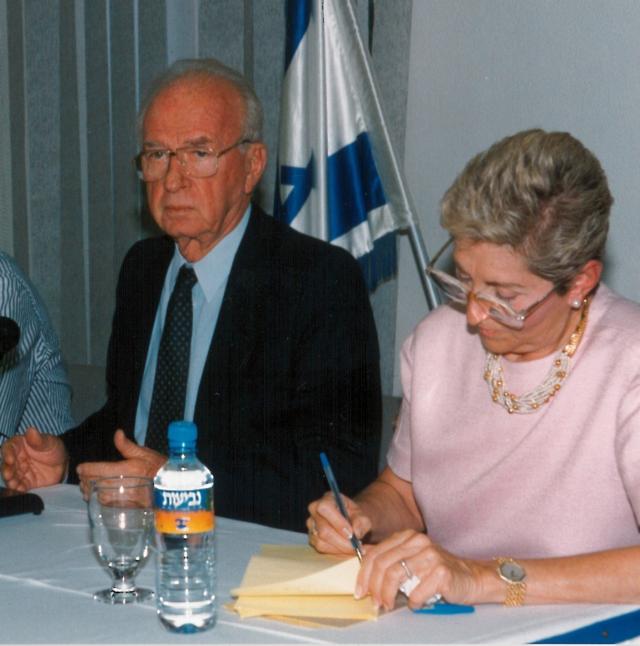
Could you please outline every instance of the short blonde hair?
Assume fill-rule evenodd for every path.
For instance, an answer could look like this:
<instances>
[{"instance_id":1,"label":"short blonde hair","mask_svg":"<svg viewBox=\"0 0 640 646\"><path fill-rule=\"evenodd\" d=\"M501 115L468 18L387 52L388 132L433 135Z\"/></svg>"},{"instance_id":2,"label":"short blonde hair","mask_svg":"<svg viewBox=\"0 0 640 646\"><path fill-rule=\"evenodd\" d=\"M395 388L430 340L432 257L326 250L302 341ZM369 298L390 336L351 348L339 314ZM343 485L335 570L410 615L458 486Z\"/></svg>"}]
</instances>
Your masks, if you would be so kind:
<instances>
[{"instance_id":1,"label":"short blonde hair","mask_svg":"<svg viewBox=\"0 0 640 646\"><path fill-rule=\"evenodd\" d=\"M569 133L528 130L503 139L472 159L444 195L441 205L441 224L455 238L464 238L510 246L526 258L530 271L552 282L561 293L567 290L571 281L588 260L602 260L608 231L610 210L613 202L605 174L597 158Z\"/></svg>"}]
</instances>

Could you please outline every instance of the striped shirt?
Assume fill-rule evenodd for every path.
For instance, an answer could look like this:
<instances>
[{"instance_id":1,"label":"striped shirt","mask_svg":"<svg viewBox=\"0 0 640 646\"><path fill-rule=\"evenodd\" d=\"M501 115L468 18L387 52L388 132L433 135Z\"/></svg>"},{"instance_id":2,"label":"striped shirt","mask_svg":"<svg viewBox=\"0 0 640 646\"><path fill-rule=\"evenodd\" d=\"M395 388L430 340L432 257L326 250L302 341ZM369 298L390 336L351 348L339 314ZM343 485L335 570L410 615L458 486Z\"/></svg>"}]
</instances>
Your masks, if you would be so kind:
<instances>
[{"instance_id":1,"label":"striped shirt","mask_svg":"<svg viewBox=\"0 0 640 646\"><path fill-rule=\"evenodd\" d=\"M44 304L27 278L9 256L0 251L0 315L14 320L20 328L20 339L17 347L5 354L0 360L0 443L12 435L24 433L27 427L34 426L41 432L57 435L74 426L70 408L71 391L59 347L58 339L47 314Z\"/></svg>"}]
</instances>

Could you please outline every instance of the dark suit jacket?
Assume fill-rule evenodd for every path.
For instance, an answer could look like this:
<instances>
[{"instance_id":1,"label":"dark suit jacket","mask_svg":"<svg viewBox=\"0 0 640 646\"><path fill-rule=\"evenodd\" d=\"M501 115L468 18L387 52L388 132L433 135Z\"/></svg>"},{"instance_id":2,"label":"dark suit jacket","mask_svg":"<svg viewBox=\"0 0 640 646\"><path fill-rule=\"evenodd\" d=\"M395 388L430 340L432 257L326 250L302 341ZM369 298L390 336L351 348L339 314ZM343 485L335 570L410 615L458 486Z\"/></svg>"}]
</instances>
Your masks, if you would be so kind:
<instances>
[{"instance_id":1,"label":"dark suit jacket","mask_svg":"<svg viewBox=\"0 0 640 646\"><path fill-rule=\"evenodd\" d=\"M215 510L220 515L303 531L307 504L326 490L318 453L325 449L344 493L352 495L375 478L380 437L381 407L378 342L368 297L358 263L344 251L291 230L255 207L234 261L199 388L194 418L198 428L198 456L215 474ZM174 251L174 243L168 236L140 241L130 249L121 268L107 362L108 400L102 409L62 436L71 457L70 476L75 477L75 466L84 461L119 459L112 442L115 428L123 428L131 439L149 340L167 268Z\"/></svg>"}]
</instances>

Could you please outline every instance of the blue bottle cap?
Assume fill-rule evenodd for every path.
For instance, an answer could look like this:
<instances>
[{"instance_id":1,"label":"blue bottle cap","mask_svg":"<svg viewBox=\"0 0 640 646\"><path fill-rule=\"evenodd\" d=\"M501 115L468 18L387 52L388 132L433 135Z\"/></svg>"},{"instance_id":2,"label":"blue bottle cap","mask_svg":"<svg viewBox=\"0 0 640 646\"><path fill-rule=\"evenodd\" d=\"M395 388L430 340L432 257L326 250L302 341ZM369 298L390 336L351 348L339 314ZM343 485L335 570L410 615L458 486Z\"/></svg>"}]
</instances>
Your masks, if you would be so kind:
<instances>
[{"instance_id":1,"label":"blue bottle cap","mask_svg":"<svg viewBox=\"0 0 640 646\"><path fill-rule=\"evenodd\" d=\"M184 445L191 446L195 446L197 435L197 427L193 422L185 421L174 421L169 424L168 431L168 443L170 448L174 447L178 448Z\"/></svg>"}]
</instances>

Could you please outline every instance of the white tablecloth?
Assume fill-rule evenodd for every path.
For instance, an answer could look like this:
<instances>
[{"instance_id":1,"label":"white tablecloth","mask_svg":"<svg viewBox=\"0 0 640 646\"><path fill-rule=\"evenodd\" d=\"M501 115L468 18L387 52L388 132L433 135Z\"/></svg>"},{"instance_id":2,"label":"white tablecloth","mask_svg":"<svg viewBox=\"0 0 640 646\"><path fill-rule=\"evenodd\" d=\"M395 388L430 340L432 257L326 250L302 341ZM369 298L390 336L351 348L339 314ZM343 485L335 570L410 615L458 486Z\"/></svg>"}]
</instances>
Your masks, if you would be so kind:
<instances>
[{"instance_id":1,"label":"white tablecloth","mask_svg":"<svg viewBox=\"0 0 640 646\"><path fill-rule=\"evenodd\" d=\"M221 607L229 600L229 590L239 584L249 559L263 543L306 543L306 535L225 519L218 519L217 539L219 615L216 627L208 632L185 636L167 632L157 619L153 603L128 606L111 606L93 601L92 592L109 586L108 574L97 561L91 545L86 507L76 486L62 485L36 491L44 500L45 510L40 516L30 514L0 519L0 642L5 643L289 643L465 643L488 642L523 643L550 636L638 608L634 606L586 605L508 608L497 605L478 606L473 614L448 616L414 615L406 608L381 616L376 622L365 622L343 629L312 629L292 627L274 621L259 619L241 619ZM138 584L154 587L154 560L152 556L138 575Z\"/></svg>"}]
</instances>

